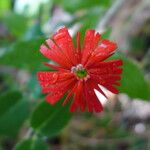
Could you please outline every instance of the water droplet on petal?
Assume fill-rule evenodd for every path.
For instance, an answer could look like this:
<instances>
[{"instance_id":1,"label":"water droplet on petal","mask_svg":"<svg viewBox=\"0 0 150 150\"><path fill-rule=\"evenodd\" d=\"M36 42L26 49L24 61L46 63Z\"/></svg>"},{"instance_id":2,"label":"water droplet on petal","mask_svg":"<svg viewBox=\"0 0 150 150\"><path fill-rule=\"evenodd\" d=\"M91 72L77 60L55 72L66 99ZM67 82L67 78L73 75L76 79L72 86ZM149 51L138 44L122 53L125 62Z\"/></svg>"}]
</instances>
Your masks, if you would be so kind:
<instances>
[{"instance_id":1,"label":"water droplet on petal","mask_svg":"<svg viewBox=\"0 0 150 150\"><path fill-rule=\"evenodd\" d=\"M105 48L108 46L102 43L101 45L100 43L100 47Z\"/></svg>"},{"instance_id":2,"label":"water droplet on petal","mask_svg":"<svg viewBox=\"0 0 150 150\"><path fill-rule=\"evenodd\" d=\"M52 84L56 83L56 82L58 79L58 74L56 73L54 73L52 77L53 77L53 79Z\"/></svg>"}]
</instances>

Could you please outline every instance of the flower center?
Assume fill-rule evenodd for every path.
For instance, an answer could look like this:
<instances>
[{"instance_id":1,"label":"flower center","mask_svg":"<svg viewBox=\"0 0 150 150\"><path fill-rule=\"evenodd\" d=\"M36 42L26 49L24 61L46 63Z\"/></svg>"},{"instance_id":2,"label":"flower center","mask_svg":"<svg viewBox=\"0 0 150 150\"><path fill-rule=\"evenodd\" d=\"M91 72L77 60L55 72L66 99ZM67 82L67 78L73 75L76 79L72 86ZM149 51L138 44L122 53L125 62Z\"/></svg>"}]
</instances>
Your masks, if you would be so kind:
<instances>
[{"instance_id":1,"label":"flower center","mask_svg":"<svg viewBox=\"0 0 150 150\"><path fill-rule=\"evenodd\" d=\"M85 70L78 70L77 72L76 70L76 74L79 78L83 78L87 76L87 71Z\"/></svg>"},{"instance_id":2,"label":"flower center","mask_svg":"<svg viewBox=\"0 0 150 150\"><path fill-rule=\"evenodd\" d=\"M74 66L71 68L71 72L75 74L76 75L78 79L83 79L87 80L89 77L88 73L85 68L84 68L82 64L78 64L77 66Z\"/></svg>"}]
</instances>

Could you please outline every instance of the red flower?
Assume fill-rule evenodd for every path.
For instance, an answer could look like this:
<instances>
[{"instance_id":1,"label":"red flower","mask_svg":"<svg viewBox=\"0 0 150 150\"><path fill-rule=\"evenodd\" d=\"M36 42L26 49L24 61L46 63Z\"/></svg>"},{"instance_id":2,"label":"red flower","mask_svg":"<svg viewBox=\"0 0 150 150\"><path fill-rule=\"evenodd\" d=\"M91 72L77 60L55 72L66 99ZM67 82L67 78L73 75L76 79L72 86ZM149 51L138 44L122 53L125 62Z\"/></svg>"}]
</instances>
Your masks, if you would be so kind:
<instances>
[{"instance_id":1,"label":"red flower","mask_svg":"<svg viewBox=\"0 0 150 150\"><path fill-rule=\"evenodd\" d=\"M100 40L101 35L93 30L87 30L84 39L83 47L81 49L80 42L80 33L77 33L77 44L75 48L71 37L68 32L68 29L64 27L59 30L58 32L53 35L52 39L48 39L45 44L41 45L40 51L44 56L53 61L58 65L44 63L45 65L54 69L56 71L48 72L38 72L37 75L39 81L42 88L42 93L48 93L45 100L51 104L55 104L58 101L67 93L66 99L64 100L63 105L65 105L72 96L73 98L70 108L70 112L76 112L79 107L83 113L87 108L89 112L102 112L103 108L100 102L95 94L94 89L98 90L102 94L106 97L104 93L98 85L98 83L117 95L118 91L115 87L120 85L119 81L121 78L122 69L120 67L122 64L122 60L112 60L104 62L107 58L113 55L117 47L116 43L114 43L108 40Z\"/></svg>"}]
</instances>

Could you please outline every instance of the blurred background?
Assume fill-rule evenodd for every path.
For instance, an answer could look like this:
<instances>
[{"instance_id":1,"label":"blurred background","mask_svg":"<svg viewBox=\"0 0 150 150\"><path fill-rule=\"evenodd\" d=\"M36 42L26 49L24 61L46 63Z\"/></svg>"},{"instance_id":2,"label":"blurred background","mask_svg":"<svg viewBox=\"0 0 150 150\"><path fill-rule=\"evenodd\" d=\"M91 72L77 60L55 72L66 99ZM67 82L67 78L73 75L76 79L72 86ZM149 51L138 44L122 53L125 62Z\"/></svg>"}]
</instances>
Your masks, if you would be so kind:
<instances>
[{"instance_id":1,"label":"blurred background","mask_svg":"<svg viewBox=\"0 0 150 150\"><path fill-rule=\"evenodd\" d=\"M0 150L92 150L150 150L150 0L0 0ZM122 80L122 84L119 95L115 95L109 94L109 100L105 101L103 99L104 112L97 114L83 113L79 112L74 114L69 113L68 108L70 106L61 107L61 102L54 106L51 106L44 101L44 95L41 94L40 87L36 79L36 72L49 69L41 64L47 61L39 52L40 45L58 29L63 26L67 26L72 36L75 37L77 31L81 31L81 36L82 42L86 29L90 28L95 29L101 33L103 38L110 39L118 43L118 53L113 57L123 59L124 62Z\"/></svg>"}]
</instances>

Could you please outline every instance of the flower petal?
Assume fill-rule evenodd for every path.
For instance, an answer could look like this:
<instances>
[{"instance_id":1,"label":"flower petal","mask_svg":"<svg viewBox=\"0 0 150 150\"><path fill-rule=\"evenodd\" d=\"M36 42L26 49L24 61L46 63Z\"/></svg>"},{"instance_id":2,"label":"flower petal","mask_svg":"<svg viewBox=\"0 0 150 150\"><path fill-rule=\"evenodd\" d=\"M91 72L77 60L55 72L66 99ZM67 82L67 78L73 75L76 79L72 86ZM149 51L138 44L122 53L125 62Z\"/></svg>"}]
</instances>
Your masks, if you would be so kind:
<instances>
[{"instance_id":1,"label":"flower petal","mask_svg":"<svg viewBox=\"0 0 150 150\"><path fill-rule=\"evenodd\" d=\"M42 92L44 93L48 93L55 90L54 89L57 91L57 90L61 90L59 89L64 87L63 86L67 83L69 83L75 81L74 76L74 75L70 73L58 72L38 72L37 75L37 77L39 81L42 88ZM59 87L58 89L58 85L59 83Z\"/></svg>"},{"instance_id":2,"label":"flower petal","mask_svg":"<svg viewBox=\"0 0 150 150\"><path fill-rule=\"evenodd\" d=\"M120 60L111 60L113 61L105 62L101 62L103 63L99 64L99 67L97 68L89 69L89 71L91 79L95 80L98 84L102 85L112 92L116 94L118 93L118 91L116 87L113 86L115 85L119 86L121 84L118 81L122 80L121 79L122 68L117 68L120 67L122 65L122 61Z\"/></svg>"},{"instance_id":3,"label":"flower petal","mask_svg":"<svg viewBox=\"0 0 150 150\"><path fill-rule=\"evenodd\" d=\"M113 75L117 74L121 74L122 72L122 68L118 68L121 66L122 66L123 63L122 60L110 60L112 61L105 62L101 62L97 64L95 62L95 65L94 63L92 67L88 69L88 72L94 74L100 75L104 75L107 74L105 75L113 74Z\"/></svg>"},{"instance_id":4,"label":"flower petal","mask_svg":"<svg viewBox=\"0 0 150 150\"><path fill-rule=\"evenodd\" d=\"M90 80L86 82L84 91L85 95L88 108L88 111L91 112L95 111L96 112L101 112L103 109L103 107L97 97L94 91L94 87L95 89L94 85L91 80Z\"/></svg>"},{"instance_id":5,"label":"flower petal","mask_svg":"<svg viewBox=\"0 0 150 150\"><path fill-rule=\"evenodd\" d=\"M110 68L114 67L113 68L117 67L115 68L122 66L123 65L123 61L119 59L115 59L117 60L111 60L103 62L99 62L95 63L90 67L86 67L89 69L92 68L90 69L94 68L92 69L96 68L100 68L98 69L102 68L100 69L108 67Z\"/></svg>"},{"instance_id":6,"label":"flower petal","mask_svg":"<svg viewBox=\"0 0 150 150\"><path fill-rule=\"evenodd\" d=\"M49 63L43 62L44 65L57 70L56 70L63 71L63 72L68 72L69 71L61 67L61 66L56 66L57 65L49 64ZM70 70L69 70L70 71Z\"/></svg>"},{"instance_id":7,"label":"flower petal","mask_svg":"<svg viewBox=\"0 0 150 150\"><path fill-rule=\"evenodd\" d=\"M58 32L54 34L53 38L58 47L59 47L66 56L68 59L72 64L73 65L74 65L78 62L77 61L75 57L75 48L73 44L73 41L69 33L67 28L65 27L63 28L61 28Z\"/></svg>"},{"instance_id":8,"label":"flower petal","mask_svg":"<svg viewBox=\"0 0 150 150\"><path fill-rule=\"evenodd\" d=\"M75 90L77 86L77 84L75 84L69 92L62 105L64 106L68 101L71 96L73 96Z\"/></svg>"},{"instance_id":9,"label":"flower petal","mask_svg":"<svg viewBox=\"0 0 150 150\"><path fill-rule=\"evenodd\" d=\"M90 30L92 29L88 30L87 29L84 40L83 47L82 52L83 50L82 57L83 55L82 60L81 64L82 62L83 66L87 61L89 58L91 54L95 49L100 39L100 34L98 33L95 34L95 30Z\"/></svg>"},{"instance_id":10,"label":"flower petal","mask_svg":"<svg viewBox=\"0 0 150 150\"><path fill-rule=\"evenodd\" d=\"M92 68L92 65L100 62L106 59L112 55L117 48L117 44L108 40L102 40L99 46L95 49L91 55L91 56L88 60L85 66L87 67L91 66Z\"/></svg>"},{"instance_id":11,"label":"flower petal","mask_svg":"<svg viewBox=\"0 0 150 150\"><path fill-rule=\"evenodd\" d=\"M57 46L51 39L47 39L49 40L46 40L48 46L44 45L45 44L41 45L40 50L41 53L46 57L51 60L52 60L57 63L64 68L69 68L69 70L71 66L72 66L70 62L69 64L69 60L68 62L66 57Z\"/></svg>"},{"instance_id":12,"label":"flower petal","mask_svg":"<svg viewBox=\"0 0 150 150\"><path fill-rule=\"evenodd\" d=\"M86 107L86 102L83 95L83 82L81 82L79 81L77 86L75 90L75 95L72 103L70 107L70 111L72 112L76 112L79 107L81 111L84 112Z\"/></svg>"},{"instance_id":13,"label":"flower petal","mask_svg":"<svg viewBox=\"0 0 150 150\"><path fill-rule=\"evenodd\" d=\"M65 81L61 83L56 84L55 86L49 87L48 88L49 92L50 92L46 98L47 102L50 102L48 103L53 104L60 100L61 97L64 96L67 91L69 91L69 89L71 89L75 83L73 80L68 80L70 81Z\"/></svg>"},{"instance_id":14,"label":"flower petal","mask_svg":"<svg viewBox=\"0 0 150 150\"><path fill-rule=\"evenodd\" d=\"M53 105L61 99L61 97L66 93L59 91L55 92L52 92L45 97L46 101L52 105Z\"/></svg>"}]
</instances>

